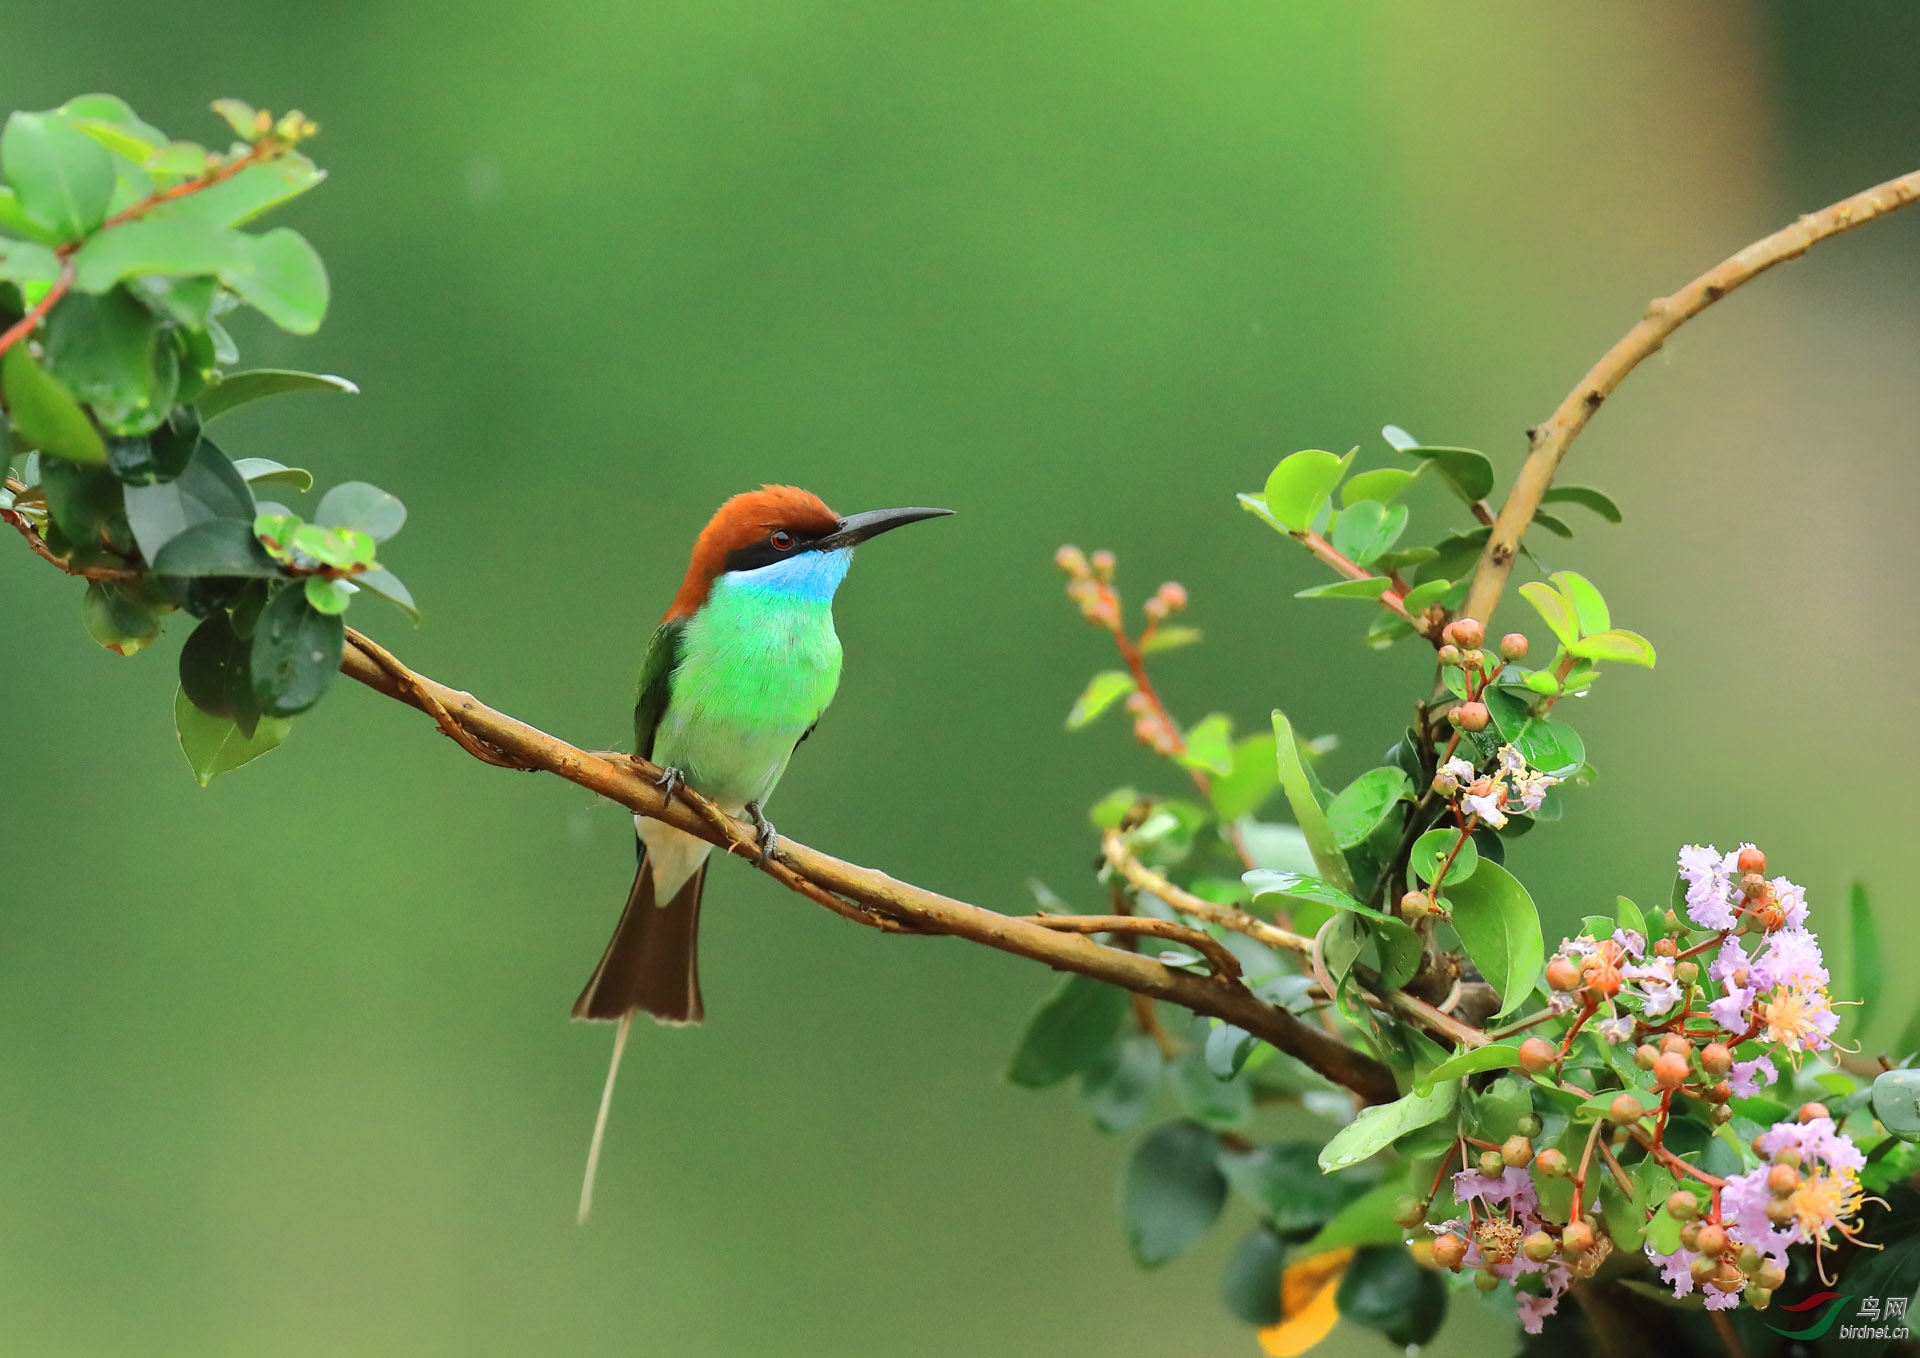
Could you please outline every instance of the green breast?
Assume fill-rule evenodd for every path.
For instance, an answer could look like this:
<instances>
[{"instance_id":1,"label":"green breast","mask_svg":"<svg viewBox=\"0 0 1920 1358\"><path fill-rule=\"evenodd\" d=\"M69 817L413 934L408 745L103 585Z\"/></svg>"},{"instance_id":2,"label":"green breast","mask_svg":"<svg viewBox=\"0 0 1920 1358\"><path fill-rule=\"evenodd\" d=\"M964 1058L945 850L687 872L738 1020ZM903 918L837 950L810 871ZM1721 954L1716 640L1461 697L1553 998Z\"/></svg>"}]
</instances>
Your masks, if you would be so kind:
<instances>
[{"instance_id":1,"label":"green breast","mask_svg":"<svg viewBox=\"0 0 1920 1358\"><path fill-rule=\"evenodd\" d=\"M682 769L693 786L726 804L765 800L778 781L797 742L814 724L835 696L843 657L828 602L743 587L724 577L716 583L705 607L686 621L668 700L654 737L652 759L657 763Z\"/></svg>"}]
</instances>

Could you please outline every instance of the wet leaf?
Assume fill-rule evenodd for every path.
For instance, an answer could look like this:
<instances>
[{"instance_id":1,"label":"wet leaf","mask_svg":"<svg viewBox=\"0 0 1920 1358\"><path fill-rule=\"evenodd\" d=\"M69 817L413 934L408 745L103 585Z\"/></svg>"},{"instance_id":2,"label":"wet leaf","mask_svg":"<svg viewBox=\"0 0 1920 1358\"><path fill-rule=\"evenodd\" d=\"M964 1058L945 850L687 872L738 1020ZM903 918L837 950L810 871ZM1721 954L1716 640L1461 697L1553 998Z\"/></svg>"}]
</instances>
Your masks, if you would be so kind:
<instances>
[{"instance_id":1,"label":"wet leaf","mask_svg":"<svg viewBox=\"0 0 1920 1358\"><path fill-rule=\"evenodd\" d=\"M244 734L232 719L205 714L189 700L183 690L177 690L174 705L176 731L182 749L200 785L205 788L216 777L250 762L280 745L290 732L292 721L284 718L261 718L251 737Z\"/></svg>"}]
</instances>

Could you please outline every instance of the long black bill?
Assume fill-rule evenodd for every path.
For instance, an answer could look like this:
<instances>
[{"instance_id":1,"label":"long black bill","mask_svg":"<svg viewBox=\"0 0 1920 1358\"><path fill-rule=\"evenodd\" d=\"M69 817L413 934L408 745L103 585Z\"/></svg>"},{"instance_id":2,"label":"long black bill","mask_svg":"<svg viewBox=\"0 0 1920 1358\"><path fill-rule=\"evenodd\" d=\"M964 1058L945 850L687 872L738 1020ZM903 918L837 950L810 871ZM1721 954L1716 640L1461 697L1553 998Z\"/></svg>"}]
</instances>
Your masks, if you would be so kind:
<instances>
[{"instance_id":1,"label":"long black bill","mask_svg":"<svg viewBox=\"0 0 1920 1358\"><path fill-rule=\"evenodd\" d=\"M905 507L859 513L842 518L836 531L810 544L814 549L827 550L850 547L898 527L923 520L949 515L955 512L947 509L922 507Z\"/></svg>"}]
</instances>

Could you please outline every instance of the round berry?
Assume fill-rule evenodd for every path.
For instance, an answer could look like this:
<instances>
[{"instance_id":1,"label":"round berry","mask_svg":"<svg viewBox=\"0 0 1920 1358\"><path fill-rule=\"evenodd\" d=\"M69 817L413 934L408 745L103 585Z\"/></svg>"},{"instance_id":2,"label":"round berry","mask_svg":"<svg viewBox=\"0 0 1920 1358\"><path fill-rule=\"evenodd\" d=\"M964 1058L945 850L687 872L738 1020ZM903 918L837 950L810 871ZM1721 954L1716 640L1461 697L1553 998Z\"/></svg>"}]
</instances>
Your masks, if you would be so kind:
<instances>
[{"instance_id":1,"label":"round berry","mask_svg":"<svg viewBox=\"0 0 1920 1358\"><path fill-rule=\"evenodd\" d=\"M1516 1134L1505 1141L1501 1148L1501 1154L1505 1167L1523 1168L1534 1160L1534 1150L1532 1142L1528 1137Z\"/></svg>"},{"instance_id":2,"label":"round berry","mask_svg":"<svg viewBox=\"0 0 1920 1358\"><path fill-rule=\"evenodd\" d=\"M1537 1262L1545 1262L1551 1259L1558 1249L1557 1241L1544 1231L1536 1231L1526 1237L1522 1245L1522 1249L1528 1259Z\"/></svg>"},{"instance_id":3,"label":"round berry","mask_svg":"<svg viewBox=\"0 0 1920 1358\"><path fill-rule=\"evenodd\" d=\"M1442 666L1456 667L1462 664L1462 653L1461 648L1449 643L1441 646L1437 652L1436 658Z\"/></svg>"},{"instance_id":4,"label":"round berry","mask_svg":"<svg viewBox=\"0 0 1920 1358\"><path fill-rule=\"evenodd\" d=\"M1830 1117L1829 1111L1825 1105L1816 1101L1810 1101L1802 1106L1798 1113L1798 1120L1802 1123L1806 1123L1816 1119Z\"/></svg>"},{"instance_id":5,"label":"round berry","mask_svg":"<svg viewBox=\"0 0 1920 1358\"><path fill-rule=\"evenodd\" d=\"M1722 1043L1714 1042L1707 1044L1701 1051L1701 1063L1704 1070L1715 1076L1724 1076L1731 1070L1734 1059L1731 1049Z\"/></svg>"},{"instance_id":6,"label":"round berry","mask_svg":"<svg viewBox=\"0 0 1920 1358\"><path fill-rule=\"evenodd\" d=\"M1478 1167L1482 1175L1489 1178L1499 1178L1504 1172L1507 1163L1499 1150L1488 1150L1482 1152L1478 1158Z\"/></svg>"},{"instance_id":7,"label":"round berry","mask_svg":"<svg viewBox=\"0 0 1920 1358\"><path fill-rule=\"evenodd\" d=\"M1634 1056L1636 1066L1643 1070L1652 1070L1660 1055L1659 1050L1650 1044L1643 1043L1636 1048Z\"/></svg>"},{"instance_id":8,"label":"round berry","mask_svg":"<svg viewBox=\"0 0 1920 1358\"><path fill-rule=\"evenodd\" d=\"M1592 1249L1595 1242L1595 1234L1592 1227L1584 1220L1569 1223L1562 1231L1561 1250L1570 1257L1583 1254Z\"/></svg>"},{"instance_id":9,"label":"round berry","mask_svg":"<svg viewBox=\"0 0 1920 1358\"><path fill-rule=\"evenodd\" d=\"M1660 1040L1659 1048L1662 1053L1677 1053L1685 1056L1690 1052L1691 1046L1686 1038L1678 1034L1669 1033Z\"/></svg>"},{"instance_id":10,"label":"round berry","mask_svg":"<svg viewBox=\"0 0 1920 1358\"><path fill-rule=\"evenodd\" d=\"M1457 1234L1448 1233L1436 1237L1433 1243L1432 1252L1434 1260L1440 1267L1457 1272L1465 1259L1468 1247L1466 1241Z\"/></svg>"},{"instance_id":11,"label":"round berry","mask_svg":"<svg viewBox=\"0 0 1920 1358\"><path fill-rule=\"evenodd\" d=\"M1403 1195L1394 1201L1391 1211L1391 1218L1399 1226L1410 1229L1419 1225L1425 1220L1427 1209L1426 1204L1412 1195Z\"/></svg>"},{"instance_id":12,"label":"round berry","mask_svg":"<svg viewBox=\"0 0 1920 1358\"><path fill-rule=\"evenodd\" d=\"M1756 847L1750 845L1742 848L1737 857L1737 870L1743 874L1752 873L1758 874L1765 872L1767 860L1765 854Z\"/></svg>"},{"instance_id":13,"label":"round berry","mask_svg":"<svg viewBox=\"0 0 1920 1358\"><path fill-rule=\"evenodd\" d=\"M1519 1118L1516 1125L1518 1133L1522 1136L1529 1138L1540 1136L1545 1126L1541 1118L1536 1113L1528 1113Z\"/></svg>"},{"instance_id":14,"label":"round berry","mask_svg":"<svg viewBox=\"0 0 1920 1358\"><path fill-rule=\"evenodd\" d=\"M1557 954L1548 964L1545 971L1546 980L1552 989L1565 992L1577 989L1581 983L1581 974L1576 964L1569 958Z\"/></svg>"},{"instance_id":15,"label":"round berry","mask_svg":"<svg viewBox=\"0 0 1920 1358\"><path fill-rule=\"evenodd\" d=\"M1656 1083L1661 1087L1667 1089L1675 1089L1685 1083L1690 1073L1690 1066L1686 1056L1675 1052L1666 1052L1657 1058L1653 1071Z\"/></svg>"},{"instance_id":16,"label":"round berry","mask_svg":"<svg viewBox=\"0 0 1920 1358\"><path fill-rule=\"evenodd\" d=\"M1609 1119L1619 1125L1627 1125L1637 1123L1645 1111L1639 1100L1631 1094L1622 1093L1613 1099L1609 1108Z\"/></svg>"},{"instance_id":17,"label":"round berry","mask_svg":"<svg viewBox=\"0 0 1920 1358\"><path fill-rule=\"evenodd\" d=\"M1464 649L1470 649L1480 646L1485 638L1485 629L1483 624L1471 618L1460 618L1447 625L1442 634L1444 640Z\"/></svg>"},{"instance_id":18,"label":"round berry","mask_svg":"<svg viewBox=\"0 0 1920 1358\"><path fill-rule=\"evenodd\" d=\"M1550 1147L1537 1155L1534 1166L1540 1173L1550 1177L1564 1177L1569 1171L1569 1163L1564 1153L1558 1149Z\"/></svg>"},{"instance_id":19,"label":"round berry","mask_svg":"<svg viewBox=\"0 0 1920 1358\"><path fill-rule=\"evenodd\" d=\"M1525 635L1516 632L1507 634L1501 638L1499 645L1500 654L1506 661L1517 661L1526 657L1529 650L1529 641Z\"/></svg>"},{"instance_id":20,"label":"round berry","mask_svg":"<svg viewBox=\"0 0 1920 1358\"><path fill-rule=\"evenodd\" d=\"M1801 1185L1801 1175L1797 1169L1789 1165L1775 1164L1769 1170L1767 1176L1767 1185L1770 1192L1776 1197L1784 1197L1792 1193Z\"/></svg>"},{"instance_id":21,"label":"round berry","mask_svg":"<svg viewBox=\"0 0 1920 1358\"><path fill-rule=\"evenodd\" d=\"M1543 1073L1553 1066L1557 1058L1557 1051L1549 1042L1535 1036L1524 1041L1517 1050L1520 1068L1530 1076Z\"/></svg>"},{"instance_id":22,"label":"round berry","mask_svg":"<svg viewBox=\"0 0 1920 1358\"><path fill-rule=\"evenodd\" d=\"M1490 722L1490 712L1484 703L1475 701L1458 704L1449 712L1449 720L1464 731L1477 732L1485 730Z\"/></svg>"},{"instance_id":23,"label":"round berry","mask_svg":"<svg viewBox=\"0 0 1920 1358\"><path fill-rule=\"evenodd\" d=\"M1700 1205L1698 1197L1692 1191L1681 1189L1672 1193L1666 1201L1666 1209L1669 1215L1675 1219L1684 1222L1694 1220L1700 1214Z\"/></svg>"},{"instance_id":24,"label":"round berry","mask_svg":"<svg viewBox=\"0 0 1920 1358\"><path fill-rule=\"evenodd\" d=\"M1698 1234L1696 1247L1701 1253L1716 1257L1725 1251L1728 1237L1725 1228L1717 1222L1709 1222L1702 1225Z\"/></svg>"}]
</instances>

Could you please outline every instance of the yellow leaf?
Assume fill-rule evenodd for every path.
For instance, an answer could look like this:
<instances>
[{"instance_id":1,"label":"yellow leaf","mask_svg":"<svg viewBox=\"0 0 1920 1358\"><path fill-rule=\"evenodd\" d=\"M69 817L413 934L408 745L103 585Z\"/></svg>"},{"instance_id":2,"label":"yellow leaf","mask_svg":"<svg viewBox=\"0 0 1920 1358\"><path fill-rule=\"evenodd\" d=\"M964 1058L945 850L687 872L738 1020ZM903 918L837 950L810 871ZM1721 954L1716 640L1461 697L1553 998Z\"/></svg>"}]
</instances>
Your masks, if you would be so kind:
<instances>
[{"instance_id":1,"label":"yellow leaf","mask_svg":"<svg viewBox=\"0 0 1920 1358\"><path fill-rule=\"evenodd\" d=\"M1319 1343L1334 1327L1339 1318L1335 1297L1342 1277L1356 1251L1351 1246L1319 1254L1285 1269L1281 1281L1282 1320L1278 1324L1260 1329L1259 1338L1264 1352L1274 1358L1296 1358Z\"/></svg>"}]
</instances>

